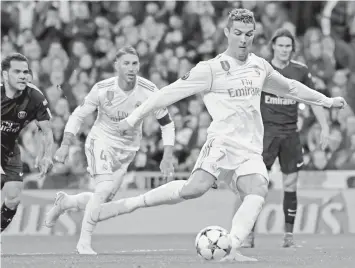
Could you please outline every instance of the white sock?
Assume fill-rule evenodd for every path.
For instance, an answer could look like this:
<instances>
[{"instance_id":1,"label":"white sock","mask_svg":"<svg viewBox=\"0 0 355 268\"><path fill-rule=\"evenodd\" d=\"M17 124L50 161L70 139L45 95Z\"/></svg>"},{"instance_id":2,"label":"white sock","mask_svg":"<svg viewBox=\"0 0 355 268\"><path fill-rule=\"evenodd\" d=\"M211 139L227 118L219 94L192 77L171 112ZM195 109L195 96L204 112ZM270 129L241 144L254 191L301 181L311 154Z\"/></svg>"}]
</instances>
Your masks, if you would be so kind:
<instances>
[{"instance_id":1,"label":"white sock","mask_svg":"<svg viewBox=\"0 0 355 268\"><path fill-rule=\"evenodd\" d=\"M230 233L232 237L232 248L236 248L240 247L243 242L248 235L251 231L262 208L265 201L265 199L258 195L250 194L245 197L241 205L235 214L232 221L232 227Z\"/></svg>"},{"instance_id":2,"label":"white sock","mask_svg":"<svg viewBox=\"0 0 355 268\"><path fill-rule=\"evenodd\" d=\"M78 208L79 210L83 210L85 209L88 202L93 195L93 193L91 192L84 192L74 195L67 195L67 196L63 201L62 206L64 210L69 209Z\"/></svg>"},{"instance_id":3,"label":"white sock","mask_svg":"<svg viewBox=\"0 0 355 268\"><path fill-rule=\"evenodd\" d=\"M82 225L80 237L79 241L82 242L86 243L91 245L91 240L92 234L96 226L96 221L93 221L91 215L92 211L99 208L101 204L103 204L111 194L113 186L113 181L103 181L98 184L97 185L95 191L92 195L86 206L84 216L82 223Z\"/></svg>"},{"instance_id":4,"label":"white sock","mask_svg":"<svg viewBox=\"0 0 355 268\"><path fill-rule=\"evenodd\" d=\"M142 195L134 197L122 199L117 201L111 202L101 205L99 215L92 216L100 221L104 220L123 214L129 213L139 208L144 207L156 206L166 204L176 204L181 202L185 200L179 195L182 189L186 182L182 180L177 180L168 183L152 190Z\"/></svg>"}]
</instances>

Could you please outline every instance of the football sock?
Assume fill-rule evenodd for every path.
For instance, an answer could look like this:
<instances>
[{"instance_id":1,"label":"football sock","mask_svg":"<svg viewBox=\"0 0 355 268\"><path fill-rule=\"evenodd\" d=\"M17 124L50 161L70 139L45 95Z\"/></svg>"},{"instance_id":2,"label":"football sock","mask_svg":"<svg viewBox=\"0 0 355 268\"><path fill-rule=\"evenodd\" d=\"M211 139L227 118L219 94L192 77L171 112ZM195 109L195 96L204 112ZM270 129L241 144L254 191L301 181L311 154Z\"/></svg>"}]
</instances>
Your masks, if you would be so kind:
<instances>
[{"instance_id":1,"label":"football sock","mask_svg":"<svg viewBox=\"0 0 355 268\"><path fill-rule=\"evenodd\" d=\"M82 224L81 232L79 241L84 243L91 244L91 240L92 234L96 225L96 221L92 221L91 214L94 209L98 209L100 206L102 204L111 196L113 184L113 181L103 181L99 183L98 183L96 187L95 191L91 196L86 206L83 219Z\"/></svg>"},{"instance_id":2,"label":"football sock","mask_svg":"<svg viewBox=\"0 0 355 268\"><path fill-rule=\"evenodd\" d=\"M83 210L87 207L86 206L93 194L92 192L84 192L74 195L67 195L67 197L63 200L62 204L62 208L66 210L67 209L77 208L81 210Z\"/></svg>"},{"instance_id":3,"label":"football sock","mask_svg":"<svg viewBox=\"0 0 355 268\"><path fill-rule=\"evenodd\" d=\"M288 233L293 233L295 219L297 211L297 193L295 192L284 192L283 207L284 214L285 218L285 232Z\"/></svg>"},{"instance_id":4,"label":"football sock","mask_svg":"<svg viewBox=\"0 0 355 268\"><path fill-rule=\"evenodd\" d=\"M104 220L123 214L129 213L137 209L142 207L146 207L157 206L165 204L176 204L182 202L184 199L179 195L182 189L186 182L187 181L181 180L176 180L168 183L152 190L142 195L123 199L107 203L100 206L100 210L96 211L93 216L93 219L100 221Z\"/></svg>"},{"instance_id":5,"label":"football sock","mask_svg":"<svg viewBox=\"0 0 355 268\"><path fill-rule=\"evenodd\" d=\"M236 248L240 247L242 243L248 235L252 229L261 210L266 199L258 195L250 194L245 197L241 205L235 214L232 221L232 227L230 233L232 237L232 248Z\"/></svg>"},{"instance_id":6,"label":"football sock","mask_svg":"<svg viewBox=\"0 0 355 268\"><path fill-rule=\"evenodd\" d=\"M11 222L16 213L17 209L16 207L14 210L8 208L5 204L5 202L4 202L1 208L1 232L4 231Z\"/></svg>"}]
</instances>

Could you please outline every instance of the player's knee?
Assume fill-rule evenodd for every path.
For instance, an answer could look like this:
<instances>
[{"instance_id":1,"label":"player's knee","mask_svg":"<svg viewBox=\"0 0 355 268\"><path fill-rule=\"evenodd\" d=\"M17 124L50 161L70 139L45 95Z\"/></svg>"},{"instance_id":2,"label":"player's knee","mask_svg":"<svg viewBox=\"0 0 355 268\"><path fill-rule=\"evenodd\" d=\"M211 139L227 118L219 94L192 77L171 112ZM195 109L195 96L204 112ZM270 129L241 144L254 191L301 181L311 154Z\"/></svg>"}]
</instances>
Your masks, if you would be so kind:
<instances>
[{"instance_id":1,"label":"player's knee","mask_svg":"<svg viewBox=\"0 0 355 268\"><path fill-rule=\"evenodd\" d=\"M111 180L102 180L96 185L94 195L100 204L107 202L108 200L112 200L114 196L113 195L113 186L114 182Z\"/></svg>"},{"instance_id":2,"label":"player's knee","mask_svg":"<svg viewBox=\"0 0 355 268\"><path fill-rule=\"evenodd\" d=\"M260 174L250 174L252 175L247 175L238 177L236 182L236 186L239 192L241 199L245 199L245 196L253 194L254 195L258 195L264 198L266 198L268 191L268 182L266 178Z\"/></svg>"},{"instance_id":3,"label":"player's knee","mask_svg":"<svg viewBox=\"0 0 355 268\"><path fill-rule=\"evenodd\" d=\"M17 207L20 202L20 197L23 187L23 183L18 181L9 181L11 182L7 182L4 190L5 194L5 203L8 208L12 209Z\"/></svg>"},{"instance_id":4,"label":"player's knee","mask_svg":"<svg viewBox=\"0 0 355 268\"><path fill-rule=\"evenodd\" d=\"M295 192L297 190L298 174L299 173L292 173L290 174L283 174L283 187L284 191L289 192Z\"/></svg>"},{"instance_id":5,"label":"player's knee","mask_svg":"<svg viewBox=\"0 0 355 268\"><path fill-rule=\"evenodd\" d=\"M186 182L181 191L181 197L185 199L192 199L197 198L201 196L207 192L212 186L215 180L215 177L208 173L202 170L196 170L192 175L188 181Z\"/></svg>"}]
</instances>

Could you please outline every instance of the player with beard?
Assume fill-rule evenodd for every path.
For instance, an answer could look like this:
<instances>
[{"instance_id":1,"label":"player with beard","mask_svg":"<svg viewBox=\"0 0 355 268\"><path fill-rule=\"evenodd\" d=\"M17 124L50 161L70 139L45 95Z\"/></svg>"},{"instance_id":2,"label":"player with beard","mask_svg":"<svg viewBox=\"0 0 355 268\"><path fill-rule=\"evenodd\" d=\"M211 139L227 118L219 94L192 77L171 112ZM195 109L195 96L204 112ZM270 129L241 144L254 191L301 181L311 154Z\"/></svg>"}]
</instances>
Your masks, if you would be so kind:
<instances>
[{"instance_id":1,"label":"player with beard","mask_svg":"<svg viewBox=\"0 0 355 268\"><path fill-rule=\"evenodd\" d=\"M1 71L3 83L1 85L1 188L5 197L1 209L1 232L6 229L11 222L16 213L17 208L20 202L20 197L23 187L23 176L20 149L17 141L22 129L29 123L34 121L39 129L42 136L41 141L43 150L36 162L40 170L42 176L44 176L52 165L53 134L51 128L50 122L51 114L48 107L48 103L41 91L35 86L28 82L29 76L29 67L27 58L23 55L19 53L14 53L3 59L1 63Z\"/></svg>"},{"instance_id":2,"label":"player with beard","mask_svg":"<svg viewBox=\"0 0 355 268\"><path fill-rule=\"evenodd\" d=\"M64 136L61 146L55 154L55 161L64 162L68 155L69 149L85 118L97 110L97 118L86 140L85 148L88 164L88 169L95 182L95 193L85 192L75 195L69 195L64 192L58 193L53 207L49 211L46 216L45 223L47 227L53 227L58 217L68 209L78 209L85 210L80 237L76 249L79 254L90 255L98 254L91 248L92 234L96 225L91 216L91 211L105 202L112 200L120 186L129 165L134 158L136 153L139 149L142 136L142 122L134 128L119 135L119 122L123 120L137 107L159 89L152 82L137 75L140 67L138 54L133 47L124 47L117 52L115 66L118 75L95 84L81 105L77 107L67 122L64 132ZM175 127L166 108L162 107L154 112L161 127L164 152L160 168L165 176L172 176L174 171L173 164L173 147L175 139Z\"/></svg>"}]
</instances>

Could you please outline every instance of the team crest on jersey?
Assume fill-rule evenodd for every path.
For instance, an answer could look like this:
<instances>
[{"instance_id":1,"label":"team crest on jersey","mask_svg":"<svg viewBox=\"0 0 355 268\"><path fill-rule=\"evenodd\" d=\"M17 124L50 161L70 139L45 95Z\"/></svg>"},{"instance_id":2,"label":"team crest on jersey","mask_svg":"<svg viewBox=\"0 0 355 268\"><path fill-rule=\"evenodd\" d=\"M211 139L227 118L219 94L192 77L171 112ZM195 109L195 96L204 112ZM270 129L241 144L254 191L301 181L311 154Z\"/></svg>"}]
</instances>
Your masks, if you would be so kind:
<instances>
[{"instance_id":1,"label":"team crest on jersey","mask_svg":"<svg viewBox=\"0 0 355 268\"><path fill-rule=\"evenodd\" d=\"M186 80L190 75L190 71L186 73L181 79L182 80Z\"/></svg>"},{"instance_id":2,"label":"team crest on jersey","mask_svg":"<svg viewBox=\"0 0 355 268\"><path fill-rule=\"evenodd\" d=\"M230 65L228 61L220 61L221 66L225 71L229 71L230 69Z\"/></svg>"},{"instance_id":3,"label":"team crest on jersey","mask_svg":"<svg viewBox=\"0 0 355 268\"><path fill-rule=\"evenodd\" d=\"M108 91L106 92L107 106L112 106L112 101L114 97L114 91Z\"/></svg>"},{"instance_id":4,"label":"team crest on jersey","mask_svg":"<svg viewBox=\"0 0 355 268\"><path fill-rule=\"evenodd\" d=\"M258 77L259 75L260 77L260 70L257 68L254 69L254 70Z\"/></svg>"},{"instance_id":5,"label":"team crest on jersey","mask_svg":"<svg viewBox=\"0 0 355 268\"><path fill-rule=\"evenodd\" d=\"M257 66L254 67L254 72L256 77L260 77L261 73L261 71L259 67Z\"/></svg>"},{"instance_id":6,"label":"team crest on jersey","mask_svg":"<svg viewBox=\"0 0 355 268\"><path fill-rule=\"evenodd\" d=\"M212 163L211 166L211 168L213 172L217 172L218 168L216 163Z\"/></svg>"},{"instance_id":7,"label":"team crest on jersey","mask_svg":"<svg viewBox=\"0 0 355 268\"><path fill-rule=\"evenodd\" d=\"M27 115L27 112L23 111L20 111L18 114L18 118L20 119L24 119Z\"/></svg>"}]
</instances>

